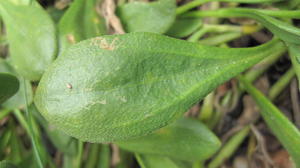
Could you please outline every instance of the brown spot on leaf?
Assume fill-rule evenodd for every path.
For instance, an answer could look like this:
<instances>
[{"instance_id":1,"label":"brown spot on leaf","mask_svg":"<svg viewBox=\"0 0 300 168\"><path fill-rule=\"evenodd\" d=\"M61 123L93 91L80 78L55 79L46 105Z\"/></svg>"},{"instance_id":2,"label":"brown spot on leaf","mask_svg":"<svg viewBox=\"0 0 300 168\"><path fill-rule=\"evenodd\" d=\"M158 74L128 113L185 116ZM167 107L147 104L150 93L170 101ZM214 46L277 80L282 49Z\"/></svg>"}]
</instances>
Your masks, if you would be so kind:
<instances>
[{"instance_id":1,"label":"brown spot on leaf","mask_svg":"<svg viewBox=\"0 0 300 168\"><path fill-rule=\"evenodd\" d=\"M68 42L72 44L75 44L76 42L75 38L73 34L68 34L66 37Z\"/></svg>"},{"instance_id":2,"label":"brown spot on leaf","mask_svg":"<svg viewBox=\"0 0 300 168\"><path fill-rule=\"evenodd\" d=\"M68 89L72 89L73 87L70 83L66 83L68 84L66 85Z\"/></svg>"}]
</instances>

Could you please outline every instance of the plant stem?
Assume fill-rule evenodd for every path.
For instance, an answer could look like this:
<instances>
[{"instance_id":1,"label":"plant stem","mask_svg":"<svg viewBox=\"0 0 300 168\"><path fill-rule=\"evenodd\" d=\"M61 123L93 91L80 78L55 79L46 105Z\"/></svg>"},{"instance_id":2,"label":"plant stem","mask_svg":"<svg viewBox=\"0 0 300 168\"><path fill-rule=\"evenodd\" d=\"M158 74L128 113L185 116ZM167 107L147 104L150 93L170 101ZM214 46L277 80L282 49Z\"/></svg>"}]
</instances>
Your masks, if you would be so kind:
<instances>
[{"instance_id":1,"label":"plant stem","mask_svg":"<svg viewBox=\"0 0 300 168\"><path fill-rule=\"evenodd\" d=\"M78 152L76 158L75 168L81 168L81 163L83 151L84 143L82 141L78 141Z\"/></svg>"},{"instance_id":2,"label":"plant stem","mask_svg":"<svg viewBox=\"0 0 300 168\"><path fill-rule=\"evenodd\" d=\"M272 2L276 2L280 0L195 0L193 1L188 3L177 8L176 10L176 14L179 15L188 11L191 9L192 9L205 3L210 2L216 1L221 2L228 2L245 3L261 3Z\"/></svg>"},{"instance_id":3,"label":"plant stem","mask_svg":"<svg viewBox=\"0 0 300 168\"><path fill-rule=\"evenodd\" d=\"M271 87L269 92L268 97L272 100L274 100L290 82L293 77L295 76L295 72L293 68L290 68L275 84Z\"/></svg>"},{"instance_id":4,"label":"plant stem","mask_svg":"<svg viewBox=\"0 0 300 168\"><path fill-rule=\"evenodd\" d=\"M300 10L293 10L295 11L289 10L269 10L263 9L243 8L221 8L223 9L211 10L207 10L195 11L184 14L182 17L218 17L222 18L227 17L247 17L249 12L253 13L258 12L271 16L285 18L300 18Z\"/></svg>"},{"instance_id":5,"label":"plant stem","mask_svg":"<svg viewBox=\"0 0 300 168\"><path fill-rule=\"evenodd\" d=\"M32 123L32 116L28 109L28 101L27 97L26 82L24 77L23 80L24 91L25 105L25 112L26 112L28 127L30 128L27 128L29 132L28 132L30 136L33 148L34 153L36 158L37 163L39 167L39 168L43 168L43 165L41 160L40 153L37 147L36 136L33 130Z\"/></svg>"},{"instance_id":6,"label":"plant stem","mask_svg":"<svg viewBox=\"0 0 300 168\"><path fill-rule=\"evenodd\" d=\"M208 164L208 168L215 168L219 167L222 163L234 153L247 136L250 131L250 126L247 126L233 136L223 147L213 160Z\"/></svg>"},{"instance_id":7,"label":"plant stem","mask_svg":"<svg viewBox=\"0 0 300 168\"><path fill-rule=\"evenodd\" d=\"M201 28L201 29L196 32L191 36L187 39L187 41L194 42L198 41L203 35L209 32L216 32L220 33L227 32L242 32L243 28L244 27L239 26L225 25L206 24L204 24Z\"/></svg>"},{"instance_id":8,"label":"plant stem","mask_svg":"<svg viewBox=\"0 0 300 168\"><path fill-rule=\"evenodd\" d=\"M202 28L196 32L187 39L187 41L194 42L198 41L202 36L208 32L208 29L204 28Z\"/></svg>"},{"instance_id":9,"label":"plant stem","mask_svg":"<svg viewBox=\"0 0 300 168\"><path fill-rule=\"evenodd\" d=\"M210 37L204 39L199 41L200 44L209 45L219 45L223 43L225 43L238 38L242 36L243 34L239 32L228 32L226 33L225 33L218 35Z\"/></svg>"}]
</instances>

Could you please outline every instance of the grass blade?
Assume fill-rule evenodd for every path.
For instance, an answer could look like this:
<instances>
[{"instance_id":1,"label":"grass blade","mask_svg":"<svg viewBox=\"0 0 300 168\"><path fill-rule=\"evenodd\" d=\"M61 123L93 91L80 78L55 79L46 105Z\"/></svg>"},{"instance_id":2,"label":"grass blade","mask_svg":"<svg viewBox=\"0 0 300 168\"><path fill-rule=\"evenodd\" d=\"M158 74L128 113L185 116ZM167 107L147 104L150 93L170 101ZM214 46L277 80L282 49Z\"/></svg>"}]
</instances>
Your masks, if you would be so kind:
<instances>
[{"instance_id":1,"label":"grass blade","mask_svg":"<svg viewBox=\"0 0 300 168\"><path fill-rule=\"evenodd\" d=\"M288 120L276 106L272 104L270 100L268 99L258 90L249 82L244 78L243 77L239 77L240 82L242 83L246 90L254 99L261 110L261 114L268 126L272 131L291 156L298 167L300 167L300 133L298 129Z\"/></svg>"}]
</instances>

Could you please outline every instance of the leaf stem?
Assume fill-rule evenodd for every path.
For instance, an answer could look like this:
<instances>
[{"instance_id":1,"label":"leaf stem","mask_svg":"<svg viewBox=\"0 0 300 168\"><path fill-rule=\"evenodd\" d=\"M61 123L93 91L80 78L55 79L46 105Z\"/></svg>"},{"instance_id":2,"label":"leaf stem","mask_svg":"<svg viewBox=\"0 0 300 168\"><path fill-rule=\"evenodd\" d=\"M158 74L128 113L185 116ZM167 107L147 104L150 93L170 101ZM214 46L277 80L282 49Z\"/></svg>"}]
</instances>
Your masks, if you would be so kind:
<instances>
[{"instance_id":1,"label":"leaf stem","mask_svg":"<svg viewBox=\"0 0 300 168\"><path fill-rule=\"evenodd\" d=\"M247 126L242 129L242 130L237 133L230 139L229 140L223 147L212 161L208 164L208 168L216 168L220 166L223 162L233 154L244 140L248 135L250 131L250 126Z\"/></svg>"},{"instance_id":2,"label":"leaf stem","mask_svg":"<svg viewBox=\"0 0 300 168\"><path fill-rule=\"evenodd\" d=\"M205 10L189 12L181 16L184 17L202 17L218 17L222 18L227 17L247 17L249 12L253 13L258 12L271 16L275 17L286 18L294 18L299 19L300 17L300 10L270 10L262 9L244 8L221 8L223 9L211 10Z\"/></svg>"},{"instance_id":3,"label":"leaf stem","mask_svg":"<svg viewBox=\"0 0 300 168\"><path fill-rule=\"evenodd\" d=\"M82 141L78 141L78 152L76 156L76 159L75 168L81 168L81 163L83 152L84 143Z\"/></svg>"},{"instance_id":4,"label":"leaf stem","mask_svg":"<svg viewBox=\"0 0 300 168\"><path fill-rule=\"evenodd\" d=\"M193 1L192 1L177 8L176 10L176 14L179 15L180 15L188 11L205 3L216 1L219 2L227 2L244 3L262 3L273 2L277 2L281 0L195 0Z\"/></svg>"},{"instance_id":5,"label":"leaf stem","mask_svg":"<svg viewBox=\"0 0 300 168\"><path fill-rule=\"evenodd\" d=\"M37 163L39 168L43 168L43 164L41 160L40 153L37 147L36 136L33 130L32 121L32 116L28 109L28 101L27 97L26 82L24 77L23 80L24 91L25 105L25 111L27 118L28 128L27 128L29 132L28 132L30 136L33 147L33 149L36 159Z\"/></svg>"},{"instance_id":6,"label":"leaf stem","mask_svg":"<svg viewBox=\"0 0 300 168\"><path fill-rule=\"evenodd\" d=\"M250 83L248 80L241 76L238 77L239 80L243 85L246 90L254 99L256 103L260 108L261 110L261 114L264 120L277 138L289 153L295 162L298 168L300 165L300 140L299 142L300 137L300 133L299 131L293 123L284 115L282 113L275 105Z\"/></svg>"}]
</instances>

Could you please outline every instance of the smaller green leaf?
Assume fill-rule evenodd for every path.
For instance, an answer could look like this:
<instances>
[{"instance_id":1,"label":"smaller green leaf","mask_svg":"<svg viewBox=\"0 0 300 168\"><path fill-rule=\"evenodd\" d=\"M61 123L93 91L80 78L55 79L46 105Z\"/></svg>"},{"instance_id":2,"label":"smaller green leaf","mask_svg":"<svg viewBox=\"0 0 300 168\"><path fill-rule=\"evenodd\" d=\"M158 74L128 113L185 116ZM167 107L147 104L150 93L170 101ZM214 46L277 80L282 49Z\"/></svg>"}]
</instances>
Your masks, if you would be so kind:
<instances>
[{"instance_id":1,"label":"smaller green leaf","mask_svg":"<svg viewBox=\"0 0 300 168\"><path fill-rule=\"evenodd\" d=\"M142 2L134 2L128 3L118 7L117 12L123 24L124 28L127 32L145 32L164 33L171 27L175 20L176 15L175 11L176 7L176 0L159 0L157 1L148 3Z\"/></svg>"},{"instance_id":2,"label":"smaller green leaf","mask_svg":"<svg viewBox=\"0 0 300 168\"><path fill-rule=\"evenodd\" d=\"M4 21L7 32L7 37L9 44L9 48L10 54L12 61L14 67L19 74L30 80L39 80L45 70L52 62L56 56L56 32L55 27L50 17L46 11L40 6L36 3L32 3L32 5L16 4L11 2L7 0L0 0L0 14Z\"/></svg>"},{"instance_id":3,"label":"smaller green leaf","mask_svg":"<svg viewBox=\"0 0 300 168\"><path fill-rule=\"evenodd\" d=\"M182 160L194 161L207 159L211 156L218 150L220 146L220 142L216 136L204 125L198 121L191 119L187 118L183 118L170 125L159 130L152 134L145 136L121 142L117 142L118 145L124 149L139 153L152 154L164 155L170 157Z\"/></svg>"},{"instance_id":4,"label":"smaller green leaf","mask_svg":"<svg viewBox=\"0 0 300 168\"><path fill-rule=\"evenodd\" d=\"M17 168L17 166L10 162L5 160L1 161L0 162L0 168Z\"/></svg>"},{"instance_id":5,"label":"smaller green leaf","mask_svg":"<svg viewBox=\"0 0 300 168\"><path fill-rule=\"evenodd\" d=\"M72 44L88 38L94 37L102 35L107 34L107 32L104 19L96 12L96 7L98 0L74 0L74 1L65 13L59 22L58 26L60 37L60 50L62 50L66 47Z\"/></svg>"},{"instance_id":6,"label":"smaller green leaf","mask_svg":"<svg viewBox=\"0 0 300 168\"><path fill-rule=\"evenodd\" d=\"M24 94L25 96L25 90L26 90L27 102L29 104L31 104L33 100L33 94L31 85L29 81L25 81L25 87L24 86L24 82L20 82L20 86L18 92L13 96L1 105L7 109L13 109L25 107L25 99ZM18 75L13 68L6 60L0 59L0 72L7 73L14 75L21 81L22 78L19 76ZM26 87L26 89L24 88Z\"/></svg>"},{"instance_id":7,"label":"smaller green leaf","mask_svg":"<svg viewBox=\"0 0 300 168\"><path fill-rule=\"evenodd\" d=\"M10 74L6 73L0 73L0 104L4 102L9 98L15 94L18 91L19 87L19 80L14 76Z\"/></svg>"},{"instance_id":8,"label":"smaller green leaf","mask_svg":"<svg viewBox=\"0 0 300 168\"><path fill-rule=\"evenodd\" d=\"M245 78L241 77L239 78L246 90L254 99L261 110L261 114L268 126L272 131L278 139L287 150L293 159L294 162L296 163L297 167L300 167L300 133L298 129L289 120L286 116L284 116L280 110L258 90L249 82L248 82Z\"/></svg>"},{"instance_id":9,"label":"smaller green leaf","mask_svg":"<svg viewBox=\"0 0 300 168\"><path fill-rule=\"evenodd\" d=\"M180 38L186 37L193 33L194 32L202 26L202 20L201 20L197 18L177 18L175 22L171 27L166 33L166 35L173 37Z\"/></svg>"},{"instance_id":10,"label":"smaller green leaf","mask_svg":"<svg viewBox=\"0 0 300 168\"><path fill-rule=\"evenodd\" d=\"M187 163L178 161L175 161L167 157L157 155L141 154L137 154L135 155L138 162L141 167L142 168L189 168L192 166Z\"/></svg>"}]
</instances>

